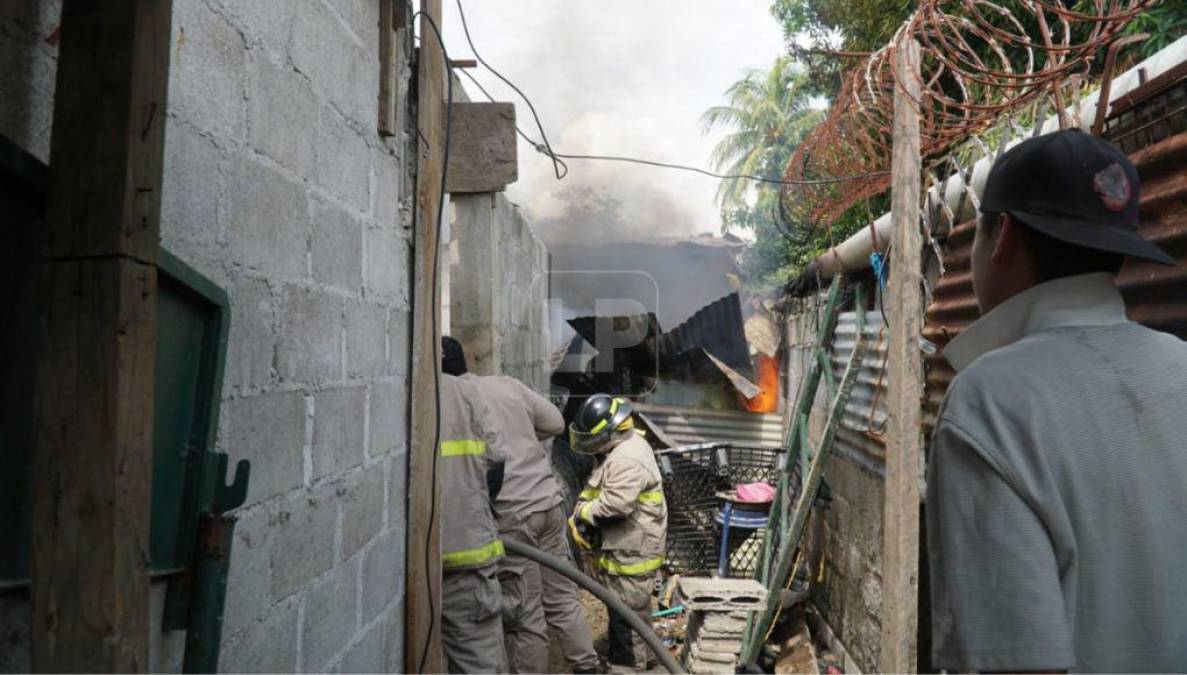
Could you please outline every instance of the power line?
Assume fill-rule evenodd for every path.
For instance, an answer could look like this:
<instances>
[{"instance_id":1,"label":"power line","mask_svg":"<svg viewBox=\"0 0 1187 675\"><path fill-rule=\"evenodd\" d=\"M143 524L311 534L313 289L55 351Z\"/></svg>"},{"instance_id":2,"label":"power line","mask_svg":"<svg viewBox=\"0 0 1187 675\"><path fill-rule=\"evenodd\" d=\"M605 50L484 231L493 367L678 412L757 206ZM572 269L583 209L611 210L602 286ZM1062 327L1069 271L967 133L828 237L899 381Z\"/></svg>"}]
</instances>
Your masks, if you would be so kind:
<instances>
[{"instance_id":1,"label":"power line","mask_svg":"<svg viewBox=\"0 0 1187 675\"><path fill-rule=\"evenodd\" d=\"M515 131L535 149L552 160L557 181L563 179L568 173L568 166L561 160L587 160L629 163L692 172L724 180L740 179L778 185L826 185L889 175L890 171L884 170L852 175L815 179L784 180L748 174L723 174L692 166L623 156L609 155L568 154L555 152L548 139L543 125L533 103L523 91L489 64L477 51L469 31L461 0L456 0L464 34L476 60L499 79L513 89L526 104L540 133L541 141L538 142L517 126ZM496 99L467 70L461 70L491 102Z\"/></svg>"}]
</instances>

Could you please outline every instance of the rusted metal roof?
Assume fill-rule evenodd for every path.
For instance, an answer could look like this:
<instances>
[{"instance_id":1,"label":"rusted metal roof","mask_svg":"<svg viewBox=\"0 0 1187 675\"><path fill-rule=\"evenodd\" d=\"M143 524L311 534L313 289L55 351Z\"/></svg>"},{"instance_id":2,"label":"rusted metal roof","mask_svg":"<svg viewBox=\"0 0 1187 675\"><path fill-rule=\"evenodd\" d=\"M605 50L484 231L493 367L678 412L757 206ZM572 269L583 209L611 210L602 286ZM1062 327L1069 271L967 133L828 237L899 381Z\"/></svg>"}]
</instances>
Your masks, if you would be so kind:
<instances>
[{"instance_id":1,"label":"rusted metal roof","mask_svg":"<svg viewBox=\"0 0 1187 675\"><path fill-rule=\"evenodd\" d=\"M1141 233L1164 248L1179 260L1180 265L1174 268L1132 259L1126 263L1116 282L1124 296L1130 319L1187 340L1187 133L1180 133L1130 155L1142 179ZM942 348L979 316L972 285L970 258L975 221L968 221L953 229L944 245L945 273L936 283L931 304L927 311L923 336L937 345L936 353L926 358L926 377L924 421L926 431L930 434L942 399L955 374L942 355Z\"/></svg>"}]
</instances>

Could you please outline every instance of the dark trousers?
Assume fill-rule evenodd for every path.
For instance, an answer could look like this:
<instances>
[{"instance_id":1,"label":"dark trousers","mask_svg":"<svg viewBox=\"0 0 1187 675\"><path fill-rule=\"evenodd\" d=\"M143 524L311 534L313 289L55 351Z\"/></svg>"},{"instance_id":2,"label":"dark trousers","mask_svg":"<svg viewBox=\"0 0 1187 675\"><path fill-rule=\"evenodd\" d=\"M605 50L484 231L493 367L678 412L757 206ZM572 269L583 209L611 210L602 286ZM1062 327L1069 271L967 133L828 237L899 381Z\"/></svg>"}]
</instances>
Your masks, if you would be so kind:
<instances>
[{"instance_id":1,"label":"dark trousers","mask_svg":"<svg viewBox=\"0 0 1187 675\"><path fill-rule=\"evenodd\" d=\"M629 623L607 606L608 620L608 643L607 662L615 664L633 667L642 665L636 663L633 644L634 632Z\"/></svg>"}]
</instances>

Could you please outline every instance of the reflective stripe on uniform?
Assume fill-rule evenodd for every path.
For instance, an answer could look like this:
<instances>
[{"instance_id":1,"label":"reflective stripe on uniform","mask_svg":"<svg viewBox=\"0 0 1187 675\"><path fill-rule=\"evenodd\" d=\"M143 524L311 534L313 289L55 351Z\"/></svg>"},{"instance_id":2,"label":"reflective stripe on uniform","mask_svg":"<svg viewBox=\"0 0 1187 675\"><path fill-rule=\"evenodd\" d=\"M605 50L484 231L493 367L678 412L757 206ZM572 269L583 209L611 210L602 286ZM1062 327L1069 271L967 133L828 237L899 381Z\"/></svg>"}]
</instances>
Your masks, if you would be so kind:
<instances>
[{"instance_id":1,"label":"reflective stripe on uniform","mask_svg":"<svg viewBox=\"0 0 1187 675\"><path fill-rule=\"evenodd\" d=\"M471 549L442 553L442 566L447 568L465 566L479 565L496 559L506 554L502 540L497 539L485 545Z\"/></svg>"},{"instance_id":2,"label":"reflective stripe on uniform","mask_svg":"<svg viewBox=\"0 0 1187 675\"><path fill-rule=\"evenodd\" d=\"M658 505L664 503L664 495L661 489L654 491L642 491L636 500L640 503L652 505ZM601 490L593 488L585 488L579 495L579 500L591 501L598 498L601 494Z\"/></svg>"},{"instance_id":3,"label":"reflective stripe on uniform","mask_svg":"<svg viewBox=\"0 0 1187 675\"><path fill-rule=\"evenodd\" d=\"M644 491L639 494L638 502L643 504L656 505L662 504L664 501L664 495L662 491Z\"/></svg>"},{"instance_id":4,"label":"reflective stripe on uniform","mask_svg":"<svg viewBox=\"0 0 1187 675\"><path fill-rule=\"evenodd\" d=\"M447 456L482 455L486 453L486 443L480 440L465 439L467 440L459 440L445 441L441 443L441 456Z\"/></svg>"},{"instance_id":5,"label":"reflective stripe on uniform","mask_svg":"<svg viewBox=\"0 0 1187 675\"><path fill-rule=\"evenodd\" d=\"M664 564L664 556L660 556L635 563L630 563L626 564L620 563L606 556L601 556L596 561L597 566L609 574L621 576L638 576L658 569Z\"/></svg>"}]
</instances>

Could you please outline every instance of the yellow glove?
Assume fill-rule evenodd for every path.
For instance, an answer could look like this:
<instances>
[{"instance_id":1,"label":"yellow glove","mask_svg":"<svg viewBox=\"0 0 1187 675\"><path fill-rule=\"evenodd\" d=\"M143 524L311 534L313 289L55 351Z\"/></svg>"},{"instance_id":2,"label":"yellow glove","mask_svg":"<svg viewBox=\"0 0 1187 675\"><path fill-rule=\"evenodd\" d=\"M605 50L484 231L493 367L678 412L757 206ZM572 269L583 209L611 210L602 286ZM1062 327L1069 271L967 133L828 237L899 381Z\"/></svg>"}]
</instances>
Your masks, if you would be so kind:
<instances>
[{"instance_id":1,"label":"yellow glove","mask_svg":"<svg viewBox=\"0 0 1187 675\"><path fill-rule=\"evenodd\" d=\"M567 523L573 540L580 549L588 551L593 549L592 545L581 533L575 514L568 518Z\"/></svg>"}]
</instances>

